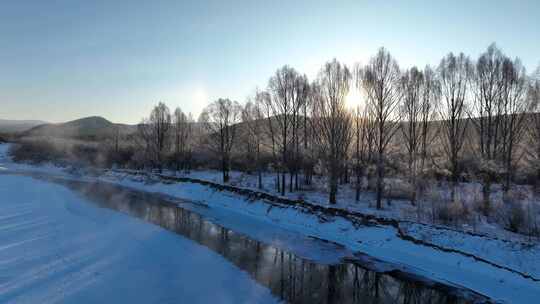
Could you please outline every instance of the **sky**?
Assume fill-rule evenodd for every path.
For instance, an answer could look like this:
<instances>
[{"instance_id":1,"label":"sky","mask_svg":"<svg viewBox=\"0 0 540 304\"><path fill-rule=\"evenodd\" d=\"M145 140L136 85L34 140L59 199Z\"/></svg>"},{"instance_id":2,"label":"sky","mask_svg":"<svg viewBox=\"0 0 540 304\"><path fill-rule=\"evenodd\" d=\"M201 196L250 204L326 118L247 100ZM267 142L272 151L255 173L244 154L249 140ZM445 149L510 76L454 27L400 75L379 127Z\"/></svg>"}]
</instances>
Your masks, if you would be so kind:
<instances>
[{"instance_id":1,"label":"sky","mask_svg":"<svg viewBox=\"0 0 540 304\"><path fill-rule=\"evenodd\" d=\"M165 102L172 110L178 106L197 117L203 107L221 96L243 102L259 88L265 89L269 78L280 67L287 64L314 79L322 65L333 58L350 65L367 62L380 46L387 48L403 68L438 64L441 58L449 52L463 52L475 60L493 41L510 57L520 57L528 72L540 65L540 1L459 0L455 1L280 1L135 1L86 1L54 0L48 1L0 0L0 119L37 119L52 122L62 122L96 114L118 123L138 123L160 101Z\"/></svg>"}]
</instances>

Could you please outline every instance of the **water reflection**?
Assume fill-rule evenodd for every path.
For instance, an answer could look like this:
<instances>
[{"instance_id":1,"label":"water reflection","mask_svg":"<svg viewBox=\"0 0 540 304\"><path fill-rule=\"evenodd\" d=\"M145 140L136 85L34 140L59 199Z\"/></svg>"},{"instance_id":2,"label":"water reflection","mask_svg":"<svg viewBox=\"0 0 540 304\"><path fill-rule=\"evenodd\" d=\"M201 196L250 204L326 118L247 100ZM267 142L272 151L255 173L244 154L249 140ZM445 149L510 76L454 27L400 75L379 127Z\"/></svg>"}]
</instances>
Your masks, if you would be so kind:
<instances>
[{"instance_id":1,"label":"water reflection","mask_svg":"<svg viewBox=\"0 0 540 304\"><path fill-rule=\"evenodd\" d=\"M158 225L203 245L218 253L252 276L255 280L269 288L274 295L290 303L401 303L405 304L422 303L467 303L466 300L442 290L431 288L419 282L401 281L388 274L382 274L365 269L354 263L343 263L336 265L326 265L303 259L290 252L259 242L210 222L199 215L170 203L156 195L133 191L103 183L95 184L61 181L64 184L81 193L89 200L100 206L116 210Z\"/></svg>"}]
</instances>

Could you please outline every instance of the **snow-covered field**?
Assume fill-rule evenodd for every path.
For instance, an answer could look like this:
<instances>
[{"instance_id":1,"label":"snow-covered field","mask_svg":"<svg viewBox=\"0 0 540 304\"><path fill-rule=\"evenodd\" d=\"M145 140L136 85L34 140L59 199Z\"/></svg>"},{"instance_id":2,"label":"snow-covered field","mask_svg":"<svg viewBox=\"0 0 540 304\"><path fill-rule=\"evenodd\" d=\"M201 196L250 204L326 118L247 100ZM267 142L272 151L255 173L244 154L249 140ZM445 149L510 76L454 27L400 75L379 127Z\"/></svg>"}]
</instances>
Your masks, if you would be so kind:
<instances>
[{"instance_id":1,"label":"snow-covered field","mask_svg":"<svg viewBox=\"0 0 540 304\"><path fill-rule=\"evenodd\" d=\"M448 250L418 244L399 237L396 227L381 225L362 227L357 227L348 220L340 217L324 216L306 213L302 208L280 207L273 207L264 201L248 200L236 194L217 191L203 185L192 183L171 183L130 174L110 171L93 177L72 175L55 167L36 167L12 163L5 155L6 146L0 146L0 168L16 171L38 171L61 175L67 178L72 178L104 181L145 191L161 193L207 205L207 216L213 216L221 225L239 230L255 238L272 241L267 235L258 233L246 225L239 225L239 218L246 217L293 232L335 242L345 246L350 250L364 253L383 261L396 268L425 276L450 285L462 286L501 302L518 303L531 303L540 297L540 282L529 277L540 278L540 250L536 244L524 247L516 243L486 238L419 225L402 227L410 236ZM480 260L467 255L479 256Z\"/></svg>"}]
</instances>

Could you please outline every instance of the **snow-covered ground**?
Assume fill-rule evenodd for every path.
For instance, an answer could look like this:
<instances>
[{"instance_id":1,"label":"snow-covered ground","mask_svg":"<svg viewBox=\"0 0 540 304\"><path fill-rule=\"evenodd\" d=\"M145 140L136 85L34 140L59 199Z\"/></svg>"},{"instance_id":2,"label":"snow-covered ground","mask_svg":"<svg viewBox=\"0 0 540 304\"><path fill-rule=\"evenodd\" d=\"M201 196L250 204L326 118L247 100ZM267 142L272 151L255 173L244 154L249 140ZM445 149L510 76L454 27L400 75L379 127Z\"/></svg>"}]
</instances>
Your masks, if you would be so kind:
<instances>
[{"instance_id":1,"label":"snow-covered ground","mask_svg":"<svg viewBox=\"0 0 540 304\"><path fill-rule=\"evenodd\" d=\"M353 184L340 185L337 197L337 204L332 207L374 215L381 217L412 221L433 224L434 220L439 225L445 225L441 221L436 219L436 208L445 204L445 200L449 200L449 194L448 185L434 183L426 187L424 194L414 207L407 199L399 198L399 193L404 194L408 186L399 178L387 178L388 188L394 188L391 192L398 195L391 199L383 199L383 209L377 209L375 203L375 193L368 191L361 191L359 201L355 200L355 190ZM502 194L500 185L493 185L492 189L494 192L491 197L494 211L491 219L486 218L478 209L482 199L482 188L480 183L460 183L457 192L458 199L466 210L456 216L460 220L451 224L452 229L477 233L489 236L523 242L529 242L530 238L522 234L510 232L499 222L493 220L493 218L508 218L508 207L502 202ZM290 193L288 185L284 196L291 199L301 199L317 205L328 206L328 195L326 179L315 176L312 185L306 186L299 181L301 188ZM536 215L536 221L540 226L540 202L531 187L515 185L512 192L515 197L521 197L518 203L532 206L532 216ZM258 190L258 176L237 171L231 171L229 185L251 189ZM166 175L186 177L220 183L222 179L222 172L214 170L196 170L187 174L171 171L162 173ZM281 196L275 189L276 179L275 174L265 172L262 176L263 192ZM365 178L362 182L363 187L368 186Z\"/></svg>"},{"instance_id":2,"label":"snow-covered ground","mask_svg":"<svg viewBox=\"0 0 540 304\"><path fill-rule=\"evenodd\" d=\"M0 303L260 303L273 303L278 302L267 289L261 286L218 254L206 248L175 234L128 216L102 208L97 208L64 187L26 177L0 174Z\"/></svg>"},{"instance_id":3,"label":"snow-covered ground","mask_svg":"<svg viewBox=\"0 0 540 304\"><path fill-rule=\"evenodd\" d=\"M525 248L515 243L494 239L482 238L458 232L419 225L418 227L411 225L402 228L411 236L441 248L436 248L415 243L400 237L395 227L384 225L357 227L345 218L306 213L302 208L280 207L272 207L268 202L257 200L248 200L236 194L218 191L196 183L172 183L126 173L110 172L92 177L71 175L58 168L38 168L26 165L14 164L0 152L0 166L8 170L38 170L43 172L60 174L68 178L99 180L134 188L140 190L165 194L209 206L208 216L220 214L234 214L238 216L215 216L216 220L224 226L239 229L237 220L240 216L247 217L297 233L335 242L345 246L352 251L367 254L405 271L422 275L450 285L462 286L501 302L518 303L530 303L540 297L540 282L527 277L532 276L539 279L540 251L537 245L531 245ZM260 235L244 226L245 233L257 238L265 238L268 236ZM480 260L467 255L479 256Z\"/></svg>"},{"instance_id":4,"label":"snow-covered ground","mask_svg":"<svg viewBox=\"0 0 540 304\"><path fill-rule=\"evenodd\" d=\"M399 267L403 270L415 273L452 285L463 286L494 299L514 303L530 303L530 300L540 296L540 283L506 270L501 269L460 254L447 252L413 243L397 237L396 228L389 226L377 226L356 228L351 222L343 218L326 216L324 223L319 216L305 213L298 209L271 207L263 201L246 200L231 193L216 191L202 185L187 183L175 184L152 181L140 176L110 172L98 178L102 180L146 191L160 193L191 200L209 205L215 210L223 209L259 219L294 231L341 244L353 251L358 251ZM467 245L474 246L472 251L489 255L490 251L484 251L486 245L474 240L476 246L466 240ZM525 254L519 258L530 259L522 264L526 268L532 263L538 264L540 255L536 254L532 256ZM501 247L502 252L495 257L503 256L507 253L506 258L515 258L516 250L510 247L508 251ZM221 224L227 227L229 223L224 220ZM538 247L533 249L538 253Z\"/></svg>"}]
</instances>

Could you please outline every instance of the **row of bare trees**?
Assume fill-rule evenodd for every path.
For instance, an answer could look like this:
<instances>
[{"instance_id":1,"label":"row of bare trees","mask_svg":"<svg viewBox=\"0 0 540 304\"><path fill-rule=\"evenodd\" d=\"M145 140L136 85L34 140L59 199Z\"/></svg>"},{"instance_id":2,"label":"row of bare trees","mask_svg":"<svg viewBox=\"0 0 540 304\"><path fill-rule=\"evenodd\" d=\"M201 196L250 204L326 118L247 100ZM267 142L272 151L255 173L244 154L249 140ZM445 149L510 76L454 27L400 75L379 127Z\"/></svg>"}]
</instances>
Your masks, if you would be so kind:
<instances>
[{"instance_id":1,"label":"row of bare trees","mask_svg":"<svg viewBox=\"0 0 540 304\"><path fill-rule=\"evenodd\" d=\"M164 103L160 102L152 110L148 118L143 119L141 123L137 125L137 135L135 138L135 143L140 152L140 157L145 158L142 160L161 172L167 155L170 154L171 146L173 149L173 159L176 170L189 170L191 165L191 161L193 145L193 125L194 121L190 114L185 114L180 108L176 108L172 115L168 107Z\"/></svg>"},{"instance_id":2,"label":"row of bare trees","mask_svg":"<svg viewBox=\"0 0 540 304\"><path fill-rule=\"evenodd\" d=\"M473 145L474 150L481 161L481 173L483 185L484 206L487 212L490 208L490 201L491 185L498 177L503 176L503 187L505 194L509 190L511 180L515 170L515 161L519 160L517 144L521 143L526 131L526 114L532 110L533 104L528 102L526 97L527 83L527 76L521 62L517 59L513 60L504 55L495 45L491 45L486 52L482 54L470 72L472 97L472 104L470 117L476 131L477 143Z\"/></svg>"},{"instance_id":3,"label":"row of bare trees","mask_svg":"<svg viewBox=\"0 0 540 304\"><path fill-rule=\"evenodd\" d=\"M519 163L523 158L534 162L540 178L540 117L533 112L539 110L539 76L528 76L520 60L507 57L495 45L491 45L475 62L463 54L447 54L436 68L429 67L401 70L397 62L386 49L382 48L363 66L357 66L352 70L335 59L324 64L313 82L290 66L281 67L269 80L266 89L257 91L244 105L228 99L218 99L203 110L197 123L178 108L171 116L168 108L162 103L155 107L149 117L139 125L138 137L153 166L161 170L165 153L170 150L167 146L168 137L172 139L176 170L188 169L195 144L199 143L219 159L224 182L229 181L233 155L240 155L245 171L257 174L258 187L263 188L263 172L273 172L276 191L284 195L310 185L315 174L326 176L330 203L336 203L339 183L348 183L350 173L355 177L356 199L359 199L364 178L374 182L377 207L382 208L386 176L391 157L399 154L405 165L403 171L411 187L411 203L416 204L419 179L426 178L435 168L447 175L451 188L451 200L456 200L456 187L462 176L465 154L473 155L478 162L478 174L482 183L486 210L488 210L492 183L502 182L506 193L509 189ZM351 100L347 100L350 90L358 90L361 96L356 109L349 109ZM524 149L524 140L531 140L531 149Z\"/></svg>"}]
</instances>

